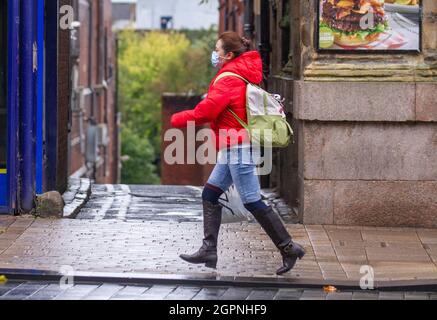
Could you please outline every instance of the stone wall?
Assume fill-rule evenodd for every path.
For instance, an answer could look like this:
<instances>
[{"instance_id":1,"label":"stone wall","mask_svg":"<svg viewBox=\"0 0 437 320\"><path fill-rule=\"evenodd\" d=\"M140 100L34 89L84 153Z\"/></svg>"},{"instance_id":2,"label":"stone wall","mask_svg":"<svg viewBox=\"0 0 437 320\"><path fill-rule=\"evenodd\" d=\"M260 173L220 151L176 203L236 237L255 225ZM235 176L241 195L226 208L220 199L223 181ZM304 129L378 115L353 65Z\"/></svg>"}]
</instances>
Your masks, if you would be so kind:
<instances>
[{"instance_id":1,"label":"stone wall","mask_svg":"<svg viewBox=\"0 0 437 320\"><path fill-rule=\"evenodd\" d=\"M254 42L259 45L266 36L270 39L269 48L268 90L286 97L288 117L295 131L296 143L285 150L277 151L274 160L274 169L269 182L271 187L277 188L290 205L298 207L301 223L312 224L368 225L375 226L416 226L437 227L437 0L423 0L422 53L376 54L352 54L321 53L316 51L315 28L317 24L317 0L269 0L269 29L262 25L261 0L254 0L255 27ZM284 46L289 47L288 63L285 51ZM287 28L291 36L287 39ZM224 6L231 6L223 1Z\"/></svg>"},{"instance_id":2,"label":"stone wall","mask_svg":"<svg viewBox=\"0 0 437 320\"><path fill-rule=\"evenodd\" d=\"M297 123L298 139L298 180L299 192L298 199L301 221L307 224L329 224L385 226L414 226L437 227L437 19L437 2L424 0L423 51L419 54L374 54L370 55L338 54L323 54L315 51L314 27L316 1L301 1L299 8L301 27L301 47L299 76L295 79L293 89L293 114Z\"/></svg>"}]
</instances>

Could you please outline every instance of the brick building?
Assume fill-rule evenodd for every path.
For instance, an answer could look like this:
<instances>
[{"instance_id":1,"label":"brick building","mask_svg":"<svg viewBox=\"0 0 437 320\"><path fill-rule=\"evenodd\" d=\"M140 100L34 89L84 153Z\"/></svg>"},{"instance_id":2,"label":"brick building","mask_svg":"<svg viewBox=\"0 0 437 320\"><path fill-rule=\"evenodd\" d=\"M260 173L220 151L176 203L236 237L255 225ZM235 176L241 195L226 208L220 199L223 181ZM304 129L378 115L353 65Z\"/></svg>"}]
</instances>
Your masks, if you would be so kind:
<instances>
[{"instance_id":1,"label":"brick building","mask_svg":"<svg viewBox=\"0 0 437 320\"><path fill-rule=\"evenodd\" d=\"M128 26L134 25L136 18L136 14L137 0L112 0L112 17L114 29L119 30L117 29L122 29Z\"/></svg>"},{"instance_id":2,"label":"brick building","mask_svg":"<svg viewBox=\"0 0 437 320\"><path fill-rule=\"evenodd\" d=\"M220 18L219 27L219 32L222 33L225 31L230 30L236 31L243 35L244 27L244 9L249 7L244 5L244 1L238 0L219 0L219 20Z\"/></svg>"},{"instance_id":3,"label":"brick building","mask_svg":"<svg viewBox=\"0 0 437 320\"><path fill-rule=\"evenodd\" d=\"M55 190L62 193L66 190L69 176L90 176L98 182L116 182L118 177L118 149L117 114L115 107L114 39L111 32L111 1L60 0L56 1L32 0L8 0L0 2L0 46L2 54L0 60L0 120L2 131L0 142L0 214L30 213L35 207L37 197L46 192Z\"/></svg>"},{"instance_id":4,"label":"brick building","mask_svg":"<svg viewBox=\"0 0 437 320\"><path fill-rule=\"evenodd\" d=\"M81 24L73 31L71 43L71 84L72 88L71 109L71 127L69 152L70 158L69 171L71 176L78 177L86 176L93 179L98 183L117 183L119 179L119 115L116 104L116 72L115 37L112 31L112 6L110 0L89 1L79 0L73 0L77 20Z\"/></svg>"},{"instance_id":5,"label":"brick building","mask_svg":"<svg viewBox=\"0 0 437 320\"><path fill-rule=\"evenodd\" d=\"M169 164L165 161L161 161L161 183L164 185L181 185L204 186L213 170L215 166L211 164L201 165L196 161L192 164L185 163L183 164ZM201 96L187 94L165 93L162 96L162 142L161 159L165 159L165 153L167 149L174 141L166 141L166 135L171 128L171 116L176 113L192 109L202 100ZM196 137L200 130L210 127L209 126L199 126L195 128L194 132L188 133L188 129L183 129L184 137L184 158L188 159L189 143L193 143L196 148L191 148L197 153L199 148L205 142L196 141Z\"/></svg>"},{"instance_id":6,"label":"brick building","mask_svg":"<svg viewBox=\"0 0 437 320\"><path fill-rule=\"evenodd\" d=\"M210 0L202 4L197 0L137 0L136 10L136 29L147 30L172 29L174 30L187 29L195 30L198 29L207 29L214 25L217 25L217 0Z\"/></svg>"},{"instance_id":7,"label":"brick building","mask_svg":"<svg viewBox=\"0 0 437 320\"><path fill-rule=\"evenodd\" d=\"M255 0L235 1L221 1L220 14L220 30L235 30L253 39L256 47L262 54L265 65L266 85L269 91L279 93L287 99L288 116L295 130L297 143L287 149L276 153L273 173L265 183L277 188L290 204L297 208L302 222L309 224L324 224L390 226L437 226L437 95L437 2L433 0L421 0L422 8L421 52L411 53L356 53L320 52L317 48L317 24L318 0Z\"/></svg>"}]
</instances>

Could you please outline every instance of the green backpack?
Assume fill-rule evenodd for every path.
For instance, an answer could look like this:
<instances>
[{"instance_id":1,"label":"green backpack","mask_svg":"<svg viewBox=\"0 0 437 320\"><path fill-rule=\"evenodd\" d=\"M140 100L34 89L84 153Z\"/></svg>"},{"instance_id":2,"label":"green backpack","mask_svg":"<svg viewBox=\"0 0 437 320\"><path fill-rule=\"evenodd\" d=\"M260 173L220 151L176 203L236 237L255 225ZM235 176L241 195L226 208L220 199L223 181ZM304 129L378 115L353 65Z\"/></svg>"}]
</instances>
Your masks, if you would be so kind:
<instances>
[{"instance_id":1,"label":"green backpack","mask_svg":"<svg viewBox=\"0 0 437 320\"><path fill-rule=\"evenodd\" d=\"M294 133L290 125L287 121L282 102L274 96L258 86L251 83L240 75L230 72L225 72L218 76L214 83L225 77L231 76L239 78L247 83L246 100L248 123L246 123L233 111L229 107L229 110L240 124L249 132L252 142L266 147L283 148L288 147L292 141L294 144Z\"/></svg>"}]
</instances>

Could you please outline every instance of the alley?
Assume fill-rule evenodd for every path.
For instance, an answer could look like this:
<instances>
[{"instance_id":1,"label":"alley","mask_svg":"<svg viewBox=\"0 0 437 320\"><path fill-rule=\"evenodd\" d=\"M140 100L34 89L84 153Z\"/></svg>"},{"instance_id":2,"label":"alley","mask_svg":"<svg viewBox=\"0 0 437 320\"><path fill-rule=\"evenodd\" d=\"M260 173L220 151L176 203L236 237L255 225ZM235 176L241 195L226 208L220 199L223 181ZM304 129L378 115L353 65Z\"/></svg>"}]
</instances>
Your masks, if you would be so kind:
<instances>
[{"instance_id":1,"label":"alley","mask_svg":"<svg viewBox=\"0 0 437 320\"><path fill-rule=\"evenodd\" d=\"M201 189L193 187L163 186L143 186L113 185L94 185L93 187L91 199L81 211L77 218L83 220L95 220L142 221L165 221L188 222L199 222L202 218Z\"/></svg>"},{"instance_id":2,"label":"alley","mask_svg":"<svg viewBox=\"0 0 437 320\"><path fill-rule=\"evenodd\" d=\"M80 212L76 219L85 220L151 221L202 222L202 200L201 198L202 188L193 186L135 185L93 185L91 197L89 201ZM297 215L286 204L282 199L278 198L276 194L270 190L262 190L263 197L272 205L285 221L290 222L296 222L298 219Z\"/></svg>"}]
</instances>

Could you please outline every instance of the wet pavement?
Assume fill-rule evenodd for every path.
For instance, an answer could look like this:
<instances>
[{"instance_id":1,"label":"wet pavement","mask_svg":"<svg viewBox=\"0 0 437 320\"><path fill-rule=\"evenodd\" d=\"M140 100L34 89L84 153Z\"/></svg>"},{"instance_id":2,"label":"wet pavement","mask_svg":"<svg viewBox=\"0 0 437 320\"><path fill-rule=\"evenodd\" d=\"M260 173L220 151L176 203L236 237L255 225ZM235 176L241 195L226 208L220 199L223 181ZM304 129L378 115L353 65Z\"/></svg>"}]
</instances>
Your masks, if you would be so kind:
<instances>
[{"instance_id":1,"label":"wet pavement","mask_svg":"<svg viewBox=\"0 0 437 320\"><path fill-rule=\"evenodd\" d=\"M281 263L281 256L259 225L248 221L222 225L220 234L218 270L210 270L201 265L192 265L179 260L179 254L193 252L200 247L202 236L200 189L191 187L121 186L95 185L92 190L90 201L80 211L77 219L52 220L29 217L0 217L0 269L24 269L47 270L57 272L64 266L69 266L78 272L112 273L135 275L178 277L218 279L239 279L247 282L263 280L270 282L301 283L330 283L345 282L357 287L364 276L371 274L379 287L395 282L401 285L437 284L437 230L433 229L330 226L311 226L287 223L287 227L294 239L306 248L307 254L291 272L282 277L277 277L275 272ZM274 204L286 221L295 219L289 208L284 209L281 199L270 196Z\"/></svg>"},{"instance_id":2,"label":"wet pavement","mask_svg":"<svg viewBox=\"0 0 437 320\"><path fill-rule=\"evenodd\" d=\"M81 210L76 219L87 220L149 221L202 222L202 188L190 186L150 186L134 185L130 186L126 185L93 185L90 200ZM287 222L297 222L297 215L285 204L286 203L270 190L263 190L263 196Z\"/></svg>"},{"instance_id":3,"label":"wet pavement","mask_svg":"<svg viewBox=\"0 0 437 320\"><path fill-rule=\"evenodd\" d=\"M172 186L138 186L116 185L94 185L92 189L92 194L90 200L79 213L76 219L87 220L107 220L130 221L166 221L189 222L201 222L202 218L201 189L196 187Z\"/></svg>"},{"instance_id":4,"label":"wet pavement","mask_svg":"<svg viewBox=\"0 0 437 320\"><path fill-rule=\"evenodd\" d=\"M0 300L233 300L237 301L248 300L268 301L273 300L437 300L437 292L391 292L369 291L343 291L327 293L322 289L311 289L299 288L287 289L250 287L206 286L166 285L147 284L135 285L129 285L105 283L77 283L70 286L63 286L55 282L40 282L10 281L0 287Z\"/></svg>"}]
</instances>

